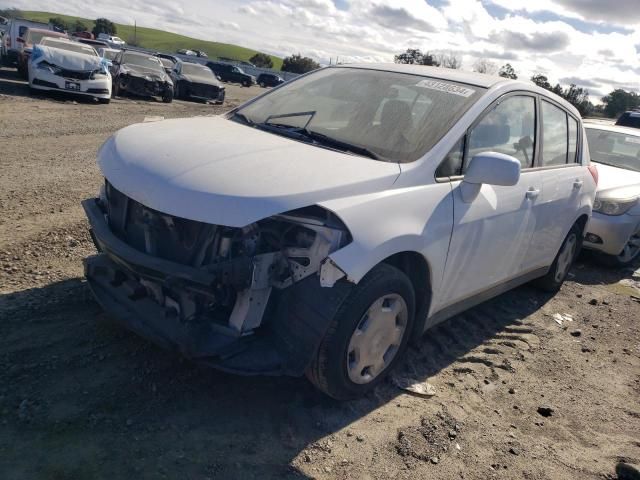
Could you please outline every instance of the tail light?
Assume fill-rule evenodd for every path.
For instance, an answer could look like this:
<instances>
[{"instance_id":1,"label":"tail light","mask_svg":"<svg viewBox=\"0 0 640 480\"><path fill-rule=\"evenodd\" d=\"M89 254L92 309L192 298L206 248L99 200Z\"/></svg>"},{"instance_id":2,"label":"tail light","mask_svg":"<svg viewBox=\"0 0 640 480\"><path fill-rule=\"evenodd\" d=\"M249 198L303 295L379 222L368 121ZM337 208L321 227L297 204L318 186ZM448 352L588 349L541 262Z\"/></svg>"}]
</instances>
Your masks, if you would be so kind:
<instances>
[{"instance_id":1,"label":"tail light","mask_svg":"<svg viewBox=\"0 0 640 480\"><path fill-rule=\"evenodd\" d=\"M596 185L597 186L598 185L599 175L598 170L596 165L592 164L591 163L588 167L588 169L593 178Z\"/></svg>"}]
</instances>

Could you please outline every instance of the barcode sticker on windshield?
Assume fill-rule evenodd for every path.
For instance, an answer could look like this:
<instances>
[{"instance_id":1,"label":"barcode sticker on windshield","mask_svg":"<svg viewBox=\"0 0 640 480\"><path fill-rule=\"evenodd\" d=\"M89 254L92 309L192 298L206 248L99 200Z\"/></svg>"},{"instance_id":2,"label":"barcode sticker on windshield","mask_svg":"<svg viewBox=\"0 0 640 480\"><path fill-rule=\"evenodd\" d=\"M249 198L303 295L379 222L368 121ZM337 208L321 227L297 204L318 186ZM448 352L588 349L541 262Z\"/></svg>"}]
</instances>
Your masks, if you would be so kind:
<instances>
[{"instance_id":1,"label":"barcode sticker on windshield","mask_svg":"<svg viewBox=\"0 0 640 480\"><path fill-rule=\"evenodd\" d=\"M469 97L475 93L475 90L457 85L441 81L433 80L422 80L415 85L418 87L420 87L443 92L464 97Z\"/></svg>"}]
</instances>

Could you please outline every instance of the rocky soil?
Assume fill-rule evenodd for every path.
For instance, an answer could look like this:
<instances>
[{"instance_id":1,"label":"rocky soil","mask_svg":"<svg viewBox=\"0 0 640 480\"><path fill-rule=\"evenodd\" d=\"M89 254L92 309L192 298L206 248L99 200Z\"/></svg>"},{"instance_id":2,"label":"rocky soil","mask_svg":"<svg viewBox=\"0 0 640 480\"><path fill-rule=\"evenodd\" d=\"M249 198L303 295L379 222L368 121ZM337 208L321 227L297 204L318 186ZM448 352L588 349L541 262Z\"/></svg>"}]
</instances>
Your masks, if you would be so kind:
<instances>
[{"instance_id":1,"label":"rocky soil","mask_svg":"<svg viewBox=\"0 0 640 480\"><path fill-rule=\"evenodd\" d=\"M330 479L634 479L629 466L640 462L640 264L623 272L602 269L584 254L560 293L552 297L525 286L473 309L428 332L419 348L412 348L398 376L432 384L436 395L426 397L406 392L390 380L365 399L339 404L317 393L304 379L231 376L191 364L114 325L93 301L82 278L81 260L93 251L79 201L94 194L102 182L94 160L99 145L117 129L153 116L178 117L215 114L261 91L228 86L229 104L222 107L183 102L169 104L121 98L106 106L59 97L32 97L12 70L0 69L0 366L0 479L42 479L183 478L190 479L307 478Z\"/></svg>"}]
</instances>

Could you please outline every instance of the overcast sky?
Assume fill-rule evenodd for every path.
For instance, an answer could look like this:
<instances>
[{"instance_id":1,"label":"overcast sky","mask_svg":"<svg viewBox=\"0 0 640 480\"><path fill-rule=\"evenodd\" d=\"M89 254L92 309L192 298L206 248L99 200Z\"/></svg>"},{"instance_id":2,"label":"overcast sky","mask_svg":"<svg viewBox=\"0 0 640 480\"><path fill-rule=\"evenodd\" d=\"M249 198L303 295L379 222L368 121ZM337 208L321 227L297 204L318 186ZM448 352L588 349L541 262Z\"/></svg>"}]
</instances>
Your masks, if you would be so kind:
<instances>
[{"instance_id":1,"label":"overcast sky","mask_svg":"<svg viewBox=\"0 0 640 480\"><path fill-rule=\"evenodd\" d=\"M554 82L573 83L588 88L594 101L614 88L640 90L640 15L639 0L448 0L185 0L178 2L167 0L111 0L107 1L65 0L0 0L0 6L34 10L44 10L91 18L104 16L121 23L132 23L135 19L139 25L172 31L203 39L232 43L283 56L299 52L325 63L339 55L340 61L393 61L393 55L410 47L428 50L457 52L463 57L463 68L471 70L476 58L487 58L499 64L511 63L521 77L529 78L533 73L544 73Z\"/></svg>"}]
</instances>

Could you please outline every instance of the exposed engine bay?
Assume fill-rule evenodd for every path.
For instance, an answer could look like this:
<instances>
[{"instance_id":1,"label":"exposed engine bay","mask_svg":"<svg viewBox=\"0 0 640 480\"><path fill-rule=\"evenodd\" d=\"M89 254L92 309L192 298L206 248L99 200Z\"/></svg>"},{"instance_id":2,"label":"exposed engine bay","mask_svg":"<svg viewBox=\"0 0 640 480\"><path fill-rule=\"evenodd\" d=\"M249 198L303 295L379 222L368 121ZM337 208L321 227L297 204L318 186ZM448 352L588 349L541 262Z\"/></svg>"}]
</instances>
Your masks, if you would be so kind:
<instances>
[{"instance_id":1,"label":"exposed engine bay","mask_svg":"<svg viewBox=\"0 0 640 480\"><path fill-rule=\"evenodd\" d=\"M249 334L262 324L273 290L282 290L312 275L323 276L316 281L329 288L344 275L327 257L330 253L348 244L351 240L348 230L334 214L318 206L307 207L271 217L240 228L213 225L168 215L149 208L123 194L107 182L96 203L105 217L112 234L129 247L160 261L158 270L136 264L108 247L93 224L93 234L98 248L123 269L110 283L116 285L129 282L132 293L129 298L149 298L162 309L164 315L183 323L206 323L244 335Z\"/></svg>"}]
</instances>

